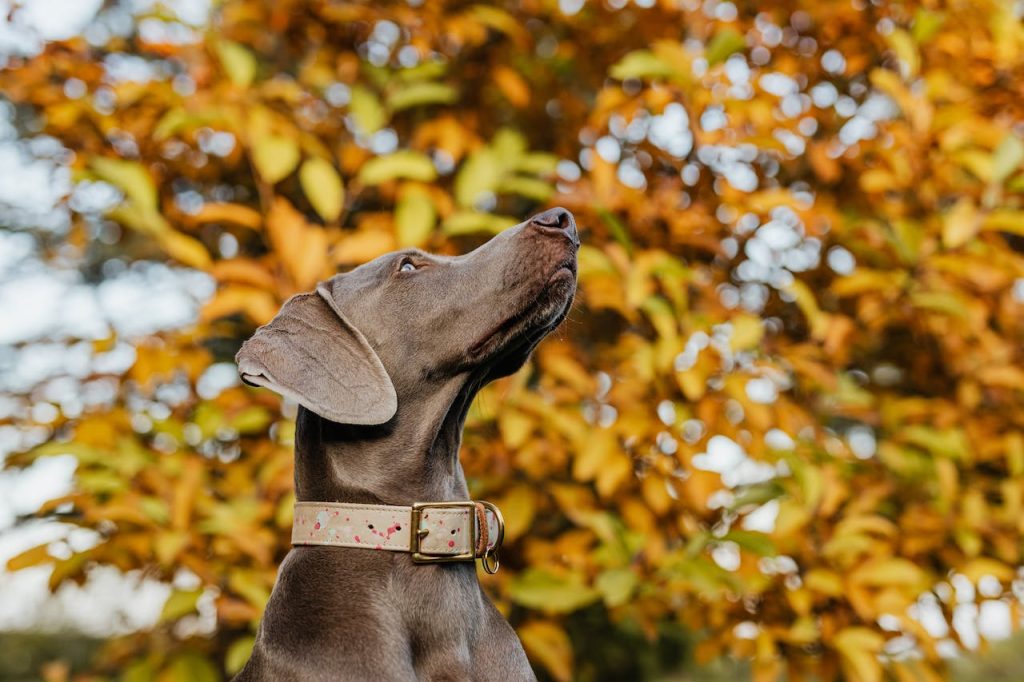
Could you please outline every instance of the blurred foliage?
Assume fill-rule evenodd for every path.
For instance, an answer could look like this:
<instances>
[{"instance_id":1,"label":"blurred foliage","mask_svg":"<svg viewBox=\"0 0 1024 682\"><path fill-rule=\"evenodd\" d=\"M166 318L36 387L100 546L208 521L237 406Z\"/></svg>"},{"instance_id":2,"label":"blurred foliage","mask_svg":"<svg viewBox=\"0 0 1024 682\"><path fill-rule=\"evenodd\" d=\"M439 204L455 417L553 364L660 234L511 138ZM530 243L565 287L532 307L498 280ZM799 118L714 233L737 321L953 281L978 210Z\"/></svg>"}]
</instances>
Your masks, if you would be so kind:
<instances>
[{"instance_id":1,"label":"blurred foliage","mask_svg":"<svg viewBox=\"0 0 1024 682\"><path fill-rule=\"evenodd\" d=\"M638 653L638 641L663 642L668 625L699 633L696 660L747 659L754 679L938 680L947 672L940 651L972 646L953 625L952 581L986 585L969 599L1001 600L1018 624L1024 497L1024 169L1024 30L1012 2L942 2L585 3L570 16L549 0L484 4L224 0L199 40L174 43L136 32L98 46L70 39L0 71L0 88L38 131L71 148L77 181L108 181L124 199L105 215L76 214L64 243L92 259L167 259L211 273L218 287L194 328L131 340L137 355L110 406L50 422L51 441L8 460L11 467L63 452L79 459L74 491L38 512L99 532L96 547L57 558L44 545L11 560L10 569L52 563L52 586L83 579L99 563L171 580L187 568L199 584L174 591L156 628L108 647L98 669L124 671L125 679L216 679L242 665L287 543L292 501L291 422L272 393L236 387L202 398L195 384L213 362L229 362L237 346L289 296L336 272L404 245L460 253L540 207L558 203L573 209L583 230L578 304L563 332L543 344L528 368L483 390L467 422L463 458L473 495L499 503L509 523L503 571L482 583L514 624L535 666L556 681L654 674ZM157 65L158 77L144 82L111 79L103 65L119 54ZM216 605L216 632L195 634L196 604L207 594ZM926 627L918 617L926 605L939 619Z\"/></svg>"},{"instance_id":2,"label":"blurred foliage","mask_svg":"<svg viewBox=\"0 0 1024 682\"><path fill-rule=\"evenodd\" d=\"M6 633L0 633L0 678L8 682L33 682L37 680L54 681L65 679L72 673L88 670L93 656L101 644L101 640L74 633Z\"/></svg>"}]
</instances>

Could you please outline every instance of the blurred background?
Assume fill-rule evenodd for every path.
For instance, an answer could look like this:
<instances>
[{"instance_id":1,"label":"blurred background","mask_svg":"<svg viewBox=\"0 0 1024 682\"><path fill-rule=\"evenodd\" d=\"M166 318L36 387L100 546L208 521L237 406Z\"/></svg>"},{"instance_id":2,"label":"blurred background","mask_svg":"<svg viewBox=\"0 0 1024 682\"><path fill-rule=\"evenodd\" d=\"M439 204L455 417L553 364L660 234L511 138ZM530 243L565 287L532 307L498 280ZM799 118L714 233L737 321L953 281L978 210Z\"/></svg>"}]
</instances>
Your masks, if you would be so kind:
<instances>
[{"instance_id":1,"label":"blurred background","mask_svg":"<svg viewBox=\"0 0 1024 682\"><path fill-rule=\"evenodd\" d=\"M579 293L571 316L522 371L483 390L468 419L461 457L474 495L500 504L509 525L501 573L480 580L517 630L541 680L1024 680L1018 642L1024 587L1024 2L1015 1L520 0L483 4L443 0L361 3L322 0L0 0L0 566L0 680L208 680L226 679L243 665L289 538L294 404L238 384L232 358L239 345L290 296L339 271L403 246L460 254L547 205L570 207L582 228Z\"/></svg>"}]
</instances>

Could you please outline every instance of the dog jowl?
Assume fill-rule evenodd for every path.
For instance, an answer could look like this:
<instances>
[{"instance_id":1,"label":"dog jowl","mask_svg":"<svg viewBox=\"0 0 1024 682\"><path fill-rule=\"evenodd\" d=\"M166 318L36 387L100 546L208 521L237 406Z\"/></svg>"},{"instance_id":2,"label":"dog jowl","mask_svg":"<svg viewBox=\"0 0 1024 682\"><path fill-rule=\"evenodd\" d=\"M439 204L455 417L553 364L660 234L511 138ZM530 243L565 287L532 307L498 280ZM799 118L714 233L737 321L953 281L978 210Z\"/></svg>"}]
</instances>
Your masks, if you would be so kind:
<instances>
[{"instance_id":1,"label":"dog jowl","mask_svg":"<svg viewBox=\"0 0 1024 682\"><path fill-rule=\"evenodd\" d=\"M243 381L275 391L299 403L295 443L296 510L292 549L282 564L249 661L238 680L474 680L534 680L518 637L480 589L474 557L493 569L501 539L501 512L487 503L471 501L458 457L463 424L473 396L485 383L518 370L538 343L564 319L574 298L579 238L573 215L555 207L505 231L468 254L449 258L412 250L391 253L319 284L315 291L286 301L279 314L243 345L236 358Z\"/></svg>"}]
</instances>

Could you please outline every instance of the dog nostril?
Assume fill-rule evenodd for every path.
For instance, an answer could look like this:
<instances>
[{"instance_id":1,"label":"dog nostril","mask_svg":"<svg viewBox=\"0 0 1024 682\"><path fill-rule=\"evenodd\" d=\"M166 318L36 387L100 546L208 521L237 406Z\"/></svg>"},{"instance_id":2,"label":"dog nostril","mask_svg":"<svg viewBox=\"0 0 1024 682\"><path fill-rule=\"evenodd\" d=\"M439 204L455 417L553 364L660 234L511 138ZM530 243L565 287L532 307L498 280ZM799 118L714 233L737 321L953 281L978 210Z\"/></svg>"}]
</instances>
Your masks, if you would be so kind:
<instances>
[{"instance_id":1,"label":"dog nostril","mask_svg":"<svg viewBox=\"0 0 1024 682\"><path fill-rule=\"evenodd\" d=\"M558 207L543 212L532 218L532 223L545 227L556 228L563 229L571 225L571 214L568 210Z\"/></svg>"}]
</instances>

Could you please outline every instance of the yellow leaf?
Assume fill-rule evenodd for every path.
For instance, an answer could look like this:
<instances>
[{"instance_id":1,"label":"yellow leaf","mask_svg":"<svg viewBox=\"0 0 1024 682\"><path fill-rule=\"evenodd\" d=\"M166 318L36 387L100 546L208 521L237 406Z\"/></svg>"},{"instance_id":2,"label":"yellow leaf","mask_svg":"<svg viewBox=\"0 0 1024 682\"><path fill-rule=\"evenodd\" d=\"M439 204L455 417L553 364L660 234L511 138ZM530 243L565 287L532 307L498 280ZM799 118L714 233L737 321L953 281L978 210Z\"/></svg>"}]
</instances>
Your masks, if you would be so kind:
<instances>
[{"instance_id":1,"label":"yellow leaf","mask_svg":"<svg viewBox=\"0 0 1024 682\"><path fill-rule=\"evenodd\" d=\"M917 46L913 38L907 31L900 29L894 29L886 38L900 63L902 75L906 78L915 77L920 67L920 57Z\"/></svg>"},{"instance_id":2,"label":"yellow leaf","mask_svg":"<svg viewBox=\"0 0 1024 682\"><path fill-rule=\"evenodd\" d=\"M310 225L300 213L284 198L278 196L272 205L266 219L266 226L272 247L291 276L292 280L299 290L310 290L325 272L327 265L327 252L328 242L326 232L318 226Z\"/></svg>"},{"instance_id":3,"label":"yellow leaf","mask_svg":"<svg viewBox=\"0 0 1024 682\"><path fill-rule=\"evenodd\" d=\"M604 429L594 429L589 432L586 443L579 453L575 456L572 473L574 479L581 482L591 480L595 477L615 451L617 447L615 436L611 431Z\"/></svg>"},{"instance_id":4,"label":"yellow leaf","mask_svg":"<svg viewBox=\"0 0 1024 682\"><path fill-rule=\"evenodd\" d=\"M505 541L511 541L523 535L532 523L535 514L537 492L528 485L515 485L497 503L502 512L505 522Z\"/></svg>"},{"instance_id":5,"label":"yellow leaf","mask_svg":"<svg viewBox=\"0 0 1024 682\"><path fill-rule=\"evenodd\" d=\"M636 50L625 55L616 63L609 68L609 75L618 80L645 78L653 79L670 77L675 74L675 70L671 65L664 62L660 57L650 50Z\"/></svg>"},{"instance_id":6,"label":"yellow leaf","mask_svg":"<svg viewBox=\"0 0 1024 682\"><path fill-rule=\"evenodd\" d=\"M387 114L377 95L364 86L357 85L352 88L349 109L350 113L360 132L365 135L371 135L384 126L388 118Z\"/></svg>"},{"instance_id":7,"label":"yellow leaf","mask_svg":"<svg viewBox=\"0 0 1024 682\"><path fill-rule=\"evenodd\" d=\"M573 655L572 646L568 636L562 628L549 621L531 621L519 627L517 631L524 648L529 657L543 666L557 682L568 682L572 677L572 669Z\"/></svg>"},{"instance_id":8,"label":"yellow leaf","mask_svg":"<svg viewBox=\"0 0 1024 682\"><path fill-rule=\"evenodd\" d=\"M1000 209L992 212L985 217L983 225L983 229L988 230L1008 232L1014 234L1024 236L1024 211L1008 209Z\"/></svg>"},{"instance_id":9,"label":"yellow leaf","mask_svg":"<svg viewBox=\"0 0 1024 682\"><path fill-rule=\"evenodd\" d=\"M530 568L514 578L509 587L510 597L517 603L527 607L553 613L565 613L574 611L592 603L600 598L600 594L585 583L582 575L575 573L564 575L557 575L544 569Z\"/></svg>"},{"instance_id":10,"label":"yellow leaf","mask_svg":"<svg viewBox=\"0 0 1024 682\"><path fill-rule=\"evenodd\" d=\"M202 593L202 589L188 591L175 590L169 595L162 609L160 617L160 621L164 622L176 620L195 611L197 602Z\"/></svg>"},{"instance_id":11,"label":"yellow leaf","mask_svg":"<svg viewBox=\"0 0 1024 682\"><path fill-rule=\"evenodd\" d=\"M488 193L494 193L503 174L502 160L494 150L489 147L483 147L471 155L461 167L456 177L454 191L456 200L462 207L473 207Z\"/></svg>"},{"instance_id":12,"label":"yellow leaf","mask_svg":"<svg viewBox=\"0 0 1024 682\"><path fill-rule=\"evenodd\" d=\"M157 682L219 682L220 676L211 662L198 654L189 652L176 656L169 667L157 677Z\"/></svg>"},{"instance_id":13,"label":"yellow leaf","mask_svg":"<svg viewBox=\"0 0 1024 682\"><path fill-rule=\"evenodd\" d=\"M832 644L840 655L841 663L847 679L851 682L882 682L882 667L876 655L884 643L884 637L875 631L864 627L849 627L841 630L833 637Z\"/></svg>"},{"instance_id":14,"label":"yellow leaf","mask_svg":"<svg viewBox=\"0 0 1024 682\"><path fill-rule=\"evenodd\" d=\"M1024 158L1024 144L1019 137L1011 133L1006 136L993 152L992 165L992 180L997 183L1001 183L1020 166Z\"/></svg>"},{"instance_id":15,"label":"yellow leaf","mask_svg":"<svg viewBox=\"0 0 1024 682\"><path fill-rule=\"evenodd\" d=\"M804 584L809 590L833 597L840 597L844 592L842 579L838 573L827 569L820 568L808 571L804 578Z\"/></svg>"},{"instance_id":16,"label":"yellow leaf","mask_svg":"<svg viewBox=\"0 0 1024 682\"><path fill-rule=\"evenodd\" d=\"M447 84L432 82L415 82L404 85L398 89L390 92L387 101L391 110L395 112L414 107L435 104L450 104L458 100L458 91L453 87Z\"/></svg>"},{"instance_id":17,"label":"yellow leaf","mask_svg":"<svg viewBox=\"0 0 1024 682\"><path fill-rule=\"evenodd\" d=\"M786 290L795 297L796 304L804 314L810 328L812 337L816 339L823 339L828 329L828 314L823 312L818 305L816 297L810 288L802 280L794 280Z\"/></svg>"},{"instance_id":18,"label":"yellow leaf","mask_svg":"<svg viewBox=\"0 0 1024 682\"><path fill-rule=\"evenodd\" d=\"M242 45L231 41L222 40L217 42L216 49L221 65L231 81L238 87L247 88L253 81L256 71L256 60L252 53Z\"/></svg>"},{"instance_id":19,"label":"yellow leaf","mask_svg":"<svg viewBox=\"0 0 1024 682\"><path fill-rule=\"evenodd\" d=\"M339 217L344 203L344 187L340 176L331 163L321 158L312 158L303 163L299 173L300 183L306 196L320 217L329 222L334 221Z\"/></svg>"},{"instance_id":20,"label":"yellow leaf","mask_svg":"<svg viewBox=\"0 0 1024 682\"><path fill-rule=\"evenodd\" d=\"M335 261L340 264L358 264L366 262L392 250L396 247L394 236L390 231L386 232L380 230L364 229L344 237L338 244L334 252Z\"/></svg>"},{"instance_id":21,"label":"yellow leaf","mask_svg":"<svg viewBox=\"0 0 1024 682\"><path fill-rule=\"evenodd\" d=\"M509 448L514 449L521 447L531 437L536 422L531 416L511 407L507 407L498 413L498 425L503 441Z\"/></svg>"},{"instance_id":22,"label":"yellow leaf","mask_svg":"<svg viewBox=\"0 0 1024 682\"><path fill-rule=\"evenodd\" d=\"M942 238L944 246L948 249L958 248L974 238L981 226L979 215L972 201L967 198L962 198L943 216L942 225Z\"/></svg>"},{"instance_id":23,"label":"yellow leaf","mask_svg":"<svg viewBox=\"0 0 1024 682\"><path fill-rule=\"evenodd\" d=\"M762 323L760 318L752 315L742 314L733 318L731 321L733 329L730 339L730 345L733 351L748 350L753 348L758 345L763 337L764 332Z\"/></svg>"},{"instance_id":24,"label":"yellow leaf","mask_svg":"<svg viewBox=\"0 0 1024 682\"><path fill-rule=\"evenodd\" d=\"M630 568L620 568L607 570L599 574L595 582L595 586L601 593L605 603L609 607L615 607L620 606L628 602L632 596L639 582L638 574Z\"/></svg>"},{"instance_id":25,"label":"yellow leaf","mask_svg":"<svg viewBox=\"0 0 1024 682\"><path fill-rule=\"evenodd\" d=\"M157 189L147 168L139 162L107 157L96 156L89 159L89 166L97 176L119 188L138 210L148 212L157 210Z\"/></svg>"},{"instance_id":26,"label":"yellow leaf","mask_svg":"<svg viewBox=\"0 0 1024 682\"><path fill-rule=\"evenodd\" d=\"M267 291L248 286L228 285L217 292L214 297L203 306L200 317L202 321L211 321L241 312L245 313L247 317L258 325L264 324L270 321L276 313L279 307L279 302L272 294Z\"/></svg>"},{"instance_id":27,"label":"yellow leaf","mask_svg":"<svg viewBox=\"0 0 1024 682\"><path fill-rule=\"evenodd\" d=\"M425 245L433 232L436 222L436 210L433 202L427 192L417 187L413 187L403 193L397 204L395 211L395 220L396 240L399 247L421 247Z\"/></svg>"},{"instance_id":28,"label":"yellow leaf","mask_svg":"<svg viewBox=\"0 0 1024 682\"><path fill-rule=\"evenodd\" d=\"M599 471L596 481L596 488L602 497L610 497L626 479L633 475L633 465L631 459L625 452L617 451L606 462L604 467Z\"/></svg>"},{"instance_id":29,"label":"yellow leaf","mask_svg":"<svg viewBox=\"0 0 1024 682\"><path fill-rule=\"evenodd\" d=\"M191 219L197 223L229 223L257 230L262 222L262 215L256 210L244 205L224 202L210 202L205 204Z\"/></svg>"},{"instance_id":30,"label":"yellow leaf","mask_svg":"<svg viewBox=\"0 0 1024 682\"><path fill-rule=\"evenodd\" d=\"M6 567L8 571L16 571L44 563L48 563L53 561L53 557L48 553L47 545L40 545L25 551L11 558L7 562Z\"/></svg>"},{"instance_id":31,"label":"yellow leaf","mask_svg":"<svg viewBox=\"0 0 1024 682\"><path fill-rule=\"evenodd\" d=\"M517 220L513 217L466 210L454 212L445 219L442 225L443 232L450 236L478 233L489 233L496 234L516 224Z\"/></svg>"},{"instance_id":32,"label":"yellow leaf","mask_svg":"<svg viewBox=\"0 0 1024 682\"><path fill-rule=\"evenodd\" d=\"M171 565L188 542L189 537L186 531L161 530L157 534L153 541L153 546L154 554L158 562L162 565L167 566Z\"/></svg>"},{"instance_id":33,"label":"yellow leaf","mask_svg":"<svg viewBox=\"0 0 1024 682\"><path fill-rule=\"evenodd\" d=\"M996 577L1004 584L1008 584L1015 578L1015 570L1010 566L997 560L983 557L978 557L970 561L958 570L975 584L984 576L989 575Z\"/></svg>"},{"instance_id":34,"label":"yellow leaf","mask_svg":"<svg viewBox=\"0 0 1024 682\"><path fill-rule=\"evenodd\" d=\"M255 637L250 635L242 637L232 642L227 651L225 658L225 669L228 674L232 675L240 671L244 666L251 656L255 641Z\"/></svg>"},{"instance_id":35,"label":"yellow leaf","mask_svg":"<svg viewBox=\"0 0 1024 682\"><path fill-rule=\"evenodd\" d=\"M436 177L437 173L432 161L423 153L410 150L402 150L388 155L372 158L363 165L358 176L359 181L365 185L375 185L401 178L425 182L432 182Z\"/></svg>"},{"instance_id":36,"label":"yellow leaf","mask_svg":"<svg viewBox=\"0 0 1024 682\"><path fill-rule=\"evenodd\" d=\"M119 205L106 213L107 217L129 228L148 235L159 235L172 229L166 219L156 209L141 209L133 201Z\"/></svg>"},{"instance_id":37,"label":"yellow leaf","mask_svg":"<svg viewBox=\"0 0 1024 682\"><path fill-rule=\"evenodd\" d=\"M499 65L491 72L495 83L507 99L514 107L521 108L529 104L530 98L530 91L528 85L515 70L507 66Z\"/></svg>"},{"instance_id":38,"label":"yellow leaf","mask_svg":"<svg viewBox=\"0 0 1024 682\"><path fill-rule=\"evenodd\" d=\"M850 580L855 583L871 587L901 586L906 587L926 583L926 573L909 560L895 557L871 560L861 565L850 574Z\"/></svg>"},{"instance_id":39,"label":"yellow leaf","mask_svg":"<svg viewBox=\"0 0 1024 682\"><path fill-rule=\"evenodd\" d=\"M177 261L195 268L205 270L211 267L212 259L207 249L199 240L174 230L168 230L158 233L157 239L164 251Z\"/></svg>"},{"instance_id":40,"label":"yellow leaf","mask_svg":"<svg viewBox=\"0 0 1024 682\"><path fill-rule=\"evenodd\" d=\"M288 176L294 170L300 159L299 147L293 139L277 135L268 135L256 139L252 146L251 153L253 162L262 179L271 184L276 183Z\"/></svg>"}]
</instances>

